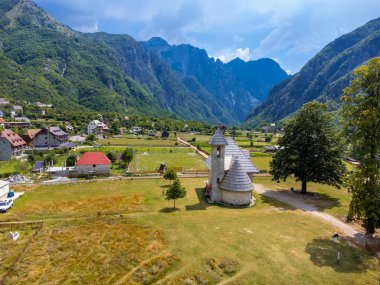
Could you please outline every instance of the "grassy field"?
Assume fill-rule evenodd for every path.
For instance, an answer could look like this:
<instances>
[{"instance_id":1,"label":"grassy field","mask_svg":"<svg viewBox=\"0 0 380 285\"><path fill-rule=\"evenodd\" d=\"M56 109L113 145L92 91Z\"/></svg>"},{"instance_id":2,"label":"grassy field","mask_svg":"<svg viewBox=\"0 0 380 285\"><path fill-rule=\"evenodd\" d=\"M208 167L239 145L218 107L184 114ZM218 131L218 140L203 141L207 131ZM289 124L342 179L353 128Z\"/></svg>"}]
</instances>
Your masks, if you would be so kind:
<instances>
[{"instance_id":1,"label":"grassy field","mask_svg":"<svg viewBox=\"0 0 380 285\"><path fill-rule=\"evenodd\" d=\"M205 164L203 160L194 152L182 153L151 153L148 152L144 153L137 153L137 171L154 171L159 167L162 162L165 162L168 168L183 168L189 170L203 170L207 169Z\"/></svg>"},{"instance_id":2,"label":"grassy field","mask_svg":"<svg viewBox=\"0 0 380 285\"><path fill-rule=\"evenodd\" d=\"M155 146L160 147L175 146L176 140L168 139L143 138L135 137L137 138L111 138L100 140L99 139L98 143L104 146Z\"/></svg>"},{"instance_id":3,"label":"grassy field","mask_svg":"<svg viewBox=\"0 0 380 285\"><path fill-rule=\"evenodd\" d=\"M0 161L0 175L2 175L8 173L14 173L16 172L21 173L25 173L31 170L33 168L32 167L29 163L25 162L21 162L20 160L13 159L9 161Z\"/></svg>"},{"instance_id":4,"label":"grassy field","mask_svg":"<svg viewBox=\"0 0 380 285\"><path fill-rule=\"evenodd\" d=\"M178 211L172 211L172 202L164 200L162 193L168 182L160 179L94 182L82 184L41 186L36 188L20 188L27 193L16 202L15 206L9 213L0 215L2 221L44 220L44 228L32 239L30 230L20 230L21 239L14 243L4 238L7 230L0 230L0 279L8 272L4 284L204 284L378 284L378 267L376 259L360 248L352 247L345 241L334 243L331 238L334 228L301 211L290 209L271 200L257 197L257 205L250 208L230 208L207 204L202 197L203 179L182 179L188 191L187 198L177 201ZM341 264L337 266L335 259L337 250L341 252ZM19 257L11 271L7 267Z\"/></svg>"}]
</instances>

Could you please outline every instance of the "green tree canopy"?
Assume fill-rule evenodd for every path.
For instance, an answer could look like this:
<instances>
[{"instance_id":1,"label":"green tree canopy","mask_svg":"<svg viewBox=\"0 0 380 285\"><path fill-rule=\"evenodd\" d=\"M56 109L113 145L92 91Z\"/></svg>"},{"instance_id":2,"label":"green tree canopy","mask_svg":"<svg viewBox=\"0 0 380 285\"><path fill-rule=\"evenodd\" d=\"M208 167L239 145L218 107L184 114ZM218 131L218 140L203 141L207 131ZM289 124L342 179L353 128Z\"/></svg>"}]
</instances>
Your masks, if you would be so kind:
<instances>
[{"instance_id":1,"label":"green tree canopy","mask_svg":"<svg viewBox=\"0 0 380 285\"><path fill-rule=\"evenodd\" d=\"M113 151L108 151L106 155L112 163L115 163L117 156L116 158L116 153Z\"/></svg>"},{"instance_id":2,"label":"green tree canopy","mask_svg":"<svg viewBox=\"0 0 380 285\"><path fill-rule=\"evenodd\" d=\"M185 197L187 192L185 188L185 187L182 186L180 181L177 179L176 178L171 186L170 184L170 186L166 192L166 200L172 200L174 201L174 205L173 208L175 209L176 207L175 203L176 199L180 199Z\"/></svg>"},{"instance_id":3,"label":"green tree canopy","mask_svg":"<svg viewBox=\"0 0 380 285\"><path fill-rule=\"evenodd\" d=\"M165 173L163 177L164 179L169 180L170 180L170 182L173 180L177 179L177 175L175 171L172 169L168 169Z\"/></svg>"},{"instance_id":4,"label":"green tree canopy","mask_svg":"<svg viewBox=\"0 0 380 285\"><path fill-rule=\"evenodd\" d=\"M75 166L77 159L77 155L73 153L69 155L66 160L66 166L71 167L71 166Z\"/></svg>"},{"instance_id":5,"label":"green tree canopy","mask_svg":"<svg viewBox=\"0 0 380 285\"><path fill-rule=\"evenodd\" d=\"M129 148L126 148L122 154L121 156L121 160L127 165L133 160L134 153L133 155L133 149Z\"/></svg>"},{"instance_id":6,"label":"green tree canopy","mask_svg":"<svg viewBox=\"0 0 380 285\"><path fill-rule=\"evenodd\" d=\"M342 154L342 150L337 132L332 125L331 115L327 111L327 105L313 101L304 105L286 125L284 130L284 134L279 140L279 145L283 148L274 155L270 172L273 176L273 180L277 181L284 180L293 175L297 181L302 181L302 194L306 194L307 188L307 182L313 182L331 185L335 186L339 188L342 183L342 179L345 168L341 160Z\"/></svg>"},{"instance_id":7,"label":"green tree canopy","mask_svg":"<svg viewBox=\"0 0 380 285\"><path fill-rule=\"evenodd\" d=\"M351 82L350 86L345 89L342 99L344 103L342 110L345 126L345 133L349 142L359 155L360 165L357 171L347 180L349 189L352 191L352 201L355 214L364 219L364 225L368 233L374 233L376 228L380 228L380 174L379 170L380 164L380 57L376 57L368 62L368 64L357 68L354 72L355 77Z\"/></svg>"}]
</instances>

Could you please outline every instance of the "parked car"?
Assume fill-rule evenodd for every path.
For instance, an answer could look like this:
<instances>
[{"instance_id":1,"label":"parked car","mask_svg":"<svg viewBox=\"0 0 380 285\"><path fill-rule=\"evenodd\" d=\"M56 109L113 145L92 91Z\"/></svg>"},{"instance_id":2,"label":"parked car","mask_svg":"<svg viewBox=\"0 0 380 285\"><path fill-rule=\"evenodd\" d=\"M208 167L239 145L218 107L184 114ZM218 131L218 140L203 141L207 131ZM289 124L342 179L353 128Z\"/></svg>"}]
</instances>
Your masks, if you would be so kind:
<instances>
[{"instance_id":1,"label":"parked car","mask_svg":"<svg viewBox=\"0 0 380 285\"><path fill-rule=\"evenodd\" d=\"M0 201L0 212L4 212L4 213L8 211L9 209L13 207L13 203L14 203L12 199L7 199L3 201Z\"/></svg>"}]
</instances>

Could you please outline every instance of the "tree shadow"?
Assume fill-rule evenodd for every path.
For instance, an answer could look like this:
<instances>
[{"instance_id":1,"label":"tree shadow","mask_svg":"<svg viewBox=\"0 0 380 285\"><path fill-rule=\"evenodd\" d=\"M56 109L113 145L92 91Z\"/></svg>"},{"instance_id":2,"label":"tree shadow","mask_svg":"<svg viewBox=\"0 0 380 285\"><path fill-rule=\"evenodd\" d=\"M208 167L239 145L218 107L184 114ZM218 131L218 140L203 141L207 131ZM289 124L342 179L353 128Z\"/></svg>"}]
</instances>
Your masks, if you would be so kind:
<instances>
[{"instance_id":1,"label":"tree shadow","mask_svg":"<svg viewBox=\"0 0 380 285\"><path fill-rule=\"evenodd\" d=\"M192 205L187 205L185 206L186 210L190 211L197 210L205 210L210 206L208 202L207 203L207 198L204 194L204 188L197 188L195 189L198 199L199 203Z\"/></svg>"},{"instance_id":2,"label":"tree shadow","mask_svg":"<svg viewBox=\"0 0 380 285\"><path fill-rule=\"evenodd\" d=\"M279 192L283 198L288 199L290 201L294 200L298 200L309 206L302 210L308 211L312 211L316 209L323 212L324 210L329 209L336 207L341 207L341 202L339 198L333 197L327 194L323 194L315 192L308 192L306 195L302 194L301 195L299 190L291 191L288 189L280 189L276 190L266 190L267 196L261 195L262 201L273 206L278 207L286 208L288 210L295 210L295 208L291 206L283 206L288 204L285 201L281 202L277 201L275 197Z\"/></svg>"},{"instance_id":3,"label":"tree shadow","mask_svg":"<svg viewBox=\"0 0 380 285\"><path fill-rule=\"evenodd\" d=\"M176 212L181 210L178 208L168 207L164 207L166 208L161 208L163 209L159 210L159 212L164 213L171 213Z\"/></svg>"},{"instance_id":4,"label":"tree shadow","mask_svg":"<svg viewBox=\"0 0 380 285\"><path fill-rule=\"evenodd\" d=\"M363 272L367 270L372 264L368 261L373 257L363 249L348 243L348 240L341 238L339 242L335 242L331 239L323 238L316 238L311 242L307 244L304 251L310 255L310 260L316 265L320 267L327 266L332 268L337 272L348 272L352 273L359 272ZM337 255L340 251L340 264L337 263Z\"/></svg>"}]
</instances>

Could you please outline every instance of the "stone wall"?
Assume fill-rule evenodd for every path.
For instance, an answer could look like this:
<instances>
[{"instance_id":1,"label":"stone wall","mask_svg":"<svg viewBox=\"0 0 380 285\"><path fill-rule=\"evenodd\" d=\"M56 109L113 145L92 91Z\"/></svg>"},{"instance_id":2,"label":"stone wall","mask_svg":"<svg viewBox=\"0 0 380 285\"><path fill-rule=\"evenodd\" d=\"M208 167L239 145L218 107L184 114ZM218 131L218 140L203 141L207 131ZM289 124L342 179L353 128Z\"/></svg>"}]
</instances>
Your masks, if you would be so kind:
<instances>
[{"instance_id":1,"label":"stone wall","mask_svg":"<svg viewBox=\"0 0 380 285\"><path fill-rule=\"evenodd\" d=\"M227 204L239 206L250 205L252 201L252 191L241 192L235 191L221 190L222 200L222 202Z\"/></svg>"},{"instance_id":2,"label":"stone wall","mask_svg":"<svg viewBox=\"0 0 380 285\"><path fill-rule=\"evenodd\" d=\"M77 175L86 175L90 174L97 175L106 175L110 174L110 165L78 165L80 166L75 166L75 171Z\"/></svg>"},{"instance_id":3,"label":"stone wall","mask_svg":"<svg viewBox=\"0 0 380 285\"><path fill-rule=\"evenodd\" d=\"M1 161L10 160L12 156L12 148L10 143L7 139L3 138L0 138L0 159Z\"/></svg>"},{"instance_id":4,"label":"stone wall","mask_svg":"<svg viewBox=\"0 0 380 285\"><path fill-rule=\"evenodd\" d=\"M41 133L35 137L32 142L32 145L35 147L57 147L61 145L62 144L67 142L67 140L63 141L58 140L54 135L45 133Z\"/></svg>"}]
</instances>

